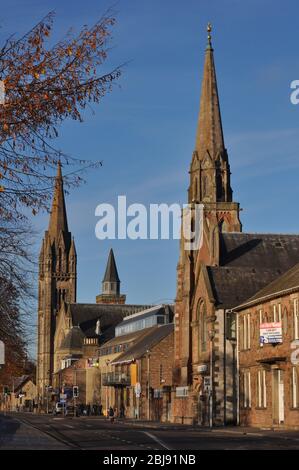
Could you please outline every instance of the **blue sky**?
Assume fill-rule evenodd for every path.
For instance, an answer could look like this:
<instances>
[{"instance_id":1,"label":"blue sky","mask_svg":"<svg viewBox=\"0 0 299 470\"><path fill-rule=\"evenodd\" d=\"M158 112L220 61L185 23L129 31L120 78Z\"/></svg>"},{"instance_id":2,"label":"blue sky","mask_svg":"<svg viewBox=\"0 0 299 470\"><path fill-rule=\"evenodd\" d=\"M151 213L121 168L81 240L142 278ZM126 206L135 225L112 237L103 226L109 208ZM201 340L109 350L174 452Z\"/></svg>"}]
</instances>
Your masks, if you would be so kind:
<instances>
[{"instance_id":1,"label":"blue sky","mask_svg":"<svg viewBox=\"0 0 299 470\"><path fill-rule=\"evenodd\" d=\"M298 206L299 190L298 179L299 107L290 103L290 82L299 78L298 31L299 4L295 1L255 0L244 2L232 0L149 0L120 0L116 6L118 11L113 43L107 68L130 60L117 87L95 108L95 117L88 113L83 125L69 121L62 126L56 145L74 156L104 160L103 168L89 175L87 184L73 191L67 198L69 226L75 238L78 255L78 302L93 302L99 292L109 248L114 248L123 290L129 303L148 303L173 300L175 296L178 241L98 241L93 231L97 220L94 215L95 206L103 202L115 203L117 195L127 195L128 201L148 204L152 202L187 202L188 170L194 145L206 35L206 23L211 20L213 27L213 41L225 139L231 165L234 200L240 202L243 210L241 214L244 232L299 232ZM95 21L112 2L104 0L51 0L10 0L0 11L0 42L13 32L24 33L51 9L56 11L55 33L58 37L71 26L78 28L83 24ZM48 216L40 215L33 221L41 236L47 225Z\"/></svg>"}]
</instances>

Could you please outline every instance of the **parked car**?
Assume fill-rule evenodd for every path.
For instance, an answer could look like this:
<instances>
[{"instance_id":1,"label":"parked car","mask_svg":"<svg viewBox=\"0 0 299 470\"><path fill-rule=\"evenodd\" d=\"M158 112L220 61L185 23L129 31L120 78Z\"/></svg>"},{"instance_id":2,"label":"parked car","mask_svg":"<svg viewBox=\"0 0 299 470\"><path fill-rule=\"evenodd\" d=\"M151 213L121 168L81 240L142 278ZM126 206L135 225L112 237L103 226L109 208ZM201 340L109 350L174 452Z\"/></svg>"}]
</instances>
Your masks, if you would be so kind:
<instances>
[{"instance_id":1,"label":"parked car","mask_svg":"<svg viewBox=\"0 0 299 470\"><path fill-rule=\"evenodd\" d=\"M66 405L65 403L57 402L55 406L54 413L55 415L62 414L62 415L66 414Z\"/></svg>"}]
</instances>

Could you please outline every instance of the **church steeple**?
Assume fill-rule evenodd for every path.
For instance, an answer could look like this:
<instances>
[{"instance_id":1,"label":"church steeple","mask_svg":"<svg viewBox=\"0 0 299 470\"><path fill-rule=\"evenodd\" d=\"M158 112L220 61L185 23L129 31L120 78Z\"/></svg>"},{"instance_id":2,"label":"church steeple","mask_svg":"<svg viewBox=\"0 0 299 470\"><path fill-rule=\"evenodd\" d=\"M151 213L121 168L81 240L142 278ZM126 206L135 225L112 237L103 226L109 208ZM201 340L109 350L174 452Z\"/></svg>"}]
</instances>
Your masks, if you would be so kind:
<instances>
[{"instance_id":1,"label":"church steeple","mask_svg":"<svg viewBox=\"0 0 299 470\"><path fill-rule=\"evenodd\" d=\"M57 168L57 173L55 183L55 187L50 218L48 231L50 236L52 240L58 238L60 231L68 234L68 227L66 210L65 203L61 165L59 160Z\"/></svg>"},{"instance_id":2,"label":"church steeple","mask_svg":"<svg viewBox=\"0 0 299 470\"><path fill-rule=\"evenodd\" d=\"M110 250L104 276L102 283L102 293L96 297L96 303L104 303L125 304L126 296L120 294L120 281L116 264L113 250L111 248Z\"/></svg>"},{"instance_id":3,"label":"church steeple","mask_svg":"<svg viewBox=\"0 0 299 470\"><path fill-rule=\"evenodd\" d=\"M223 133L218 91L216 73L214 61L214 52L211 39L211 25L208 23L208 41L205 53L205 59L200 101L200 108L196 135L195 148L193 155L190 172L189 202L232 202L232 190L230 184L230 170L227 152L225 147Z\"/></svg>"},{"instance_id":4,"label":"church steeple","mask_svg":"<svg viewBox=\"0 0 299 470\"><path fill-rule=\"evenodd\" d=\"M201 92L200 105L200 110L197 130L195 150L197 151L199 155L208 151L211 157L215 159L218 153L225 151L221 117L219 100L213 50L211 40L211 26L209 23L207 28L208 34L208 41L205 54L205 60Z\"/></svg>"},{"instance_id":5,"label":"church steeple","mask_svg":"<svg viewBox=\"0 0 299 470\"><path fill-rule=\"evenodd\" d=\"M38 349L37 372L37 382L39 397L43 399L45 391L45 386L51 385L54 369L54 341L57 317L63 303L76 303L77 259L75 245L68 228L66 209L63 186L63 180L60 161L58 164L51 212L48 229L45 233L40 253L39 264L39 291L38 314Z\"/></svg>"},{"instance_id":6,"label":"church steeple","mask_svg":"<svg viewBox=\"0 0 299 470\"><path fill-rule=\"evenodd\" d=\"M118 288L120 284L120 280L119 278L115 260L114 253L112 249L110 249L108 260L105 273L103 280L103 283L110 283L108 284L114 283L118 284Z\"/></svg>"}]
</instances>

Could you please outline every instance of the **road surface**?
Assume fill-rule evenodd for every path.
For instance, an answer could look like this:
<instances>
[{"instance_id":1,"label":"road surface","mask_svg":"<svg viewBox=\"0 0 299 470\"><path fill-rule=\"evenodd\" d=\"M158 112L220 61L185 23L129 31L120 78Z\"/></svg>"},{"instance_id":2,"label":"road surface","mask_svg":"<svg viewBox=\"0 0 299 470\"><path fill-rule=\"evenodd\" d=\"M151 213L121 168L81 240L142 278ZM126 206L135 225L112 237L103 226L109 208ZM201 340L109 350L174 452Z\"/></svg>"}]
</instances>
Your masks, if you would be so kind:
<instances>
[{"instance_id":1,"label":"road surface","mask_svg":"<svg viewBox=\"0 0 299 470\"><path fill-rule=\"evenodd\" d=\"M38 415L27 413L11 413L6 416L0 413L0 449L67 449L90 450L204 450L239 450L278 449L299 449L299 431L288 431L282 430L276 431L255 429L229 428L217 428L212 430L178 425L162 425L150 423L142 423L116 422L112 424L102 417L82 417L78 418L64 417L55 417L51 415Z\"/></svg>"}]
</instances>

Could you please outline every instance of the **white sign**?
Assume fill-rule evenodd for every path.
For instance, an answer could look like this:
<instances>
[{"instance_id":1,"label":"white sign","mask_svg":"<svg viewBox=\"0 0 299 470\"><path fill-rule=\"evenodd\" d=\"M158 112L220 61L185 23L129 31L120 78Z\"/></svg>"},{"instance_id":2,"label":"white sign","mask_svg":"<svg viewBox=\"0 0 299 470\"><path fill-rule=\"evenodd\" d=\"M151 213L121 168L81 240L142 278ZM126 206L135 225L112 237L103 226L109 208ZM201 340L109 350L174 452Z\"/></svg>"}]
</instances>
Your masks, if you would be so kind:
<instances>
[{"instance_id":1,"label":"white sign","mask_svg":"<svg viewBox=\"0 0 299 470\"><path fill-rule=\"evenodd\" d=\"M198 369L198 373L203 373L207 372L208 367L207 364L201 364L203 365L199 365L197 371Z\"/></svg>"},{"instance_id":2,"label":"white sign","mask_svg":"<svg viewBox=\"0 0 299 470\"><path fill-rule=\"evenodd\" d=\"M274 322L270 323L262 323L260 326L260 344L271 344L282 343L282 327L281 322Z\"/></svg>"},{"instance_id":3,"label":"white sign","mask_svg":"<svg viewBox=\"0 0 299 470\"><path fill-rule=\"evenodd\" d=\"M176 387L176 397L187 397L189 393L189 389L188 386L186 387Z\"/></svg>"},{"instance_id":4,"label":"white sign","mask_svg":"<svg viewBox=\"0 0 299 470\"><path fill-rule=\"evenodd\" d=\"M209 377L204 377L204 390L207 391L211 390L211 378Z\"/></svg>"},{"instance_id":5,"label":"white sign","mask_svg":"<svg viewBox=\"0 0 299 470\"><path fill-rule=\"evenodd\" d=\"M291 349L295 349L294 350L291 354L291 360L292 364L296 366L299 365L299 340L293 340L291 344Z\"/></svg>"},{"instance_id":6,"label":"white sign","mask_svg":"<svg viewBox=\"0 0 299 470\"><path fill-rule=\"evenodd\" d=\"M6 364L5 363L5 346L3 341L0 341L0 365Z\"/></svg>"},{"instance_id":7,"label":"white sign","mask_svg":"<svg viewBox=\"0 0 299 470\"><path fill-rule=\"evenodd\" d=\"M135 394L138 399L141 395L141 385L138 381L135 385Z\"/></svg>"}]
</instances>

